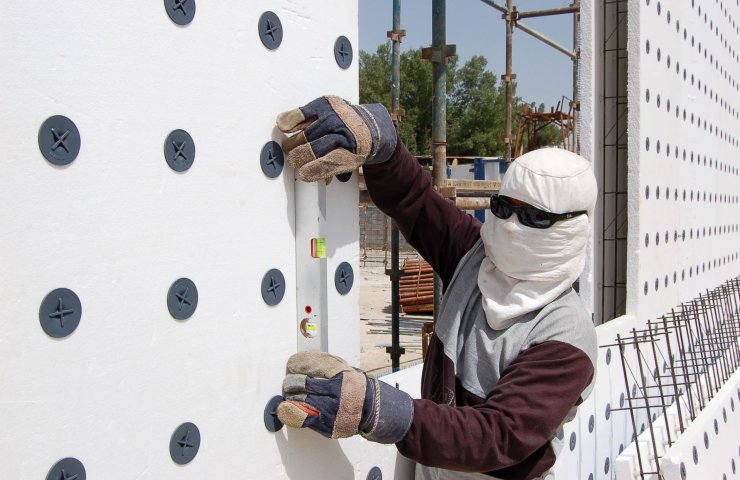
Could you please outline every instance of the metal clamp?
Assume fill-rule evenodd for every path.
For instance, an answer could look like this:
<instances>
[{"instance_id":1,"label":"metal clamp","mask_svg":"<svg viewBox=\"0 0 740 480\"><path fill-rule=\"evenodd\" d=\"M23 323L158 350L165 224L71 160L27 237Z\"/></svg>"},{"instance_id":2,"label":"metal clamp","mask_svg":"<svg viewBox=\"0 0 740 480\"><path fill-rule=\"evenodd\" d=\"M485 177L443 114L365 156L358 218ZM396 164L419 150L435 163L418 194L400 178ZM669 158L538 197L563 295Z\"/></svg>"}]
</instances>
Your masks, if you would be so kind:
<instances>
[{"instance_id":1,"label":"metal clamp","mask_svg":"<svg viewBox=\"0 0 740 480\"><path fill-rule=\"evenodd\" d=\"M422 49L422 58L430 61L434 63L445 63L447 59L451 57L456 56L456 45L452 44L453 45L443 45L439 48L431 47L426 47Z\"/></svg>"}]
</instances>

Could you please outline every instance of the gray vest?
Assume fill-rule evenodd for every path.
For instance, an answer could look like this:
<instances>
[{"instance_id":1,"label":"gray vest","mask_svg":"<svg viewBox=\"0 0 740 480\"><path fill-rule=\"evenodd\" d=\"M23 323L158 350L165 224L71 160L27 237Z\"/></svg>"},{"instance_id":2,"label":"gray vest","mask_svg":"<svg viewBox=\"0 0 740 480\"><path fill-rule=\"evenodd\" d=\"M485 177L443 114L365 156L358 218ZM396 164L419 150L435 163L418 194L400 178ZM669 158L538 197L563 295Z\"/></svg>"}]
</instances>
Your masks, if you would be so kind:
<instances>
[{"instance_id":1,"label":"gray vest","mask_svg":"<svg viewBox=\"0 0 740 480\"><path fill-rule=\"evenodd\" d=\"M489 326L481 304L481 293L477 284L479 267L486 254L480 239L461 260L443 298L435 331L444 346L444 352L454 363L456 376L466 390L484 399L497 383L502 373L517 356L522 351L533 345L554 340L570 344L584 351L589 357L595 368L598 348L594 329L590 316L575 291L570 289L541 309L525 315L510 327L504 330L493 330ZM490 480L494 477L481 474L451 471L417 464L415 480ZM562 427L551 441L552 448L557 456L562 446ZM563 423L567 423L575 417L575 406ZM585 399L593 388L590 384L580 397ZM548 474L540 478L549 480Z\"/></svg>"}]
</instances>

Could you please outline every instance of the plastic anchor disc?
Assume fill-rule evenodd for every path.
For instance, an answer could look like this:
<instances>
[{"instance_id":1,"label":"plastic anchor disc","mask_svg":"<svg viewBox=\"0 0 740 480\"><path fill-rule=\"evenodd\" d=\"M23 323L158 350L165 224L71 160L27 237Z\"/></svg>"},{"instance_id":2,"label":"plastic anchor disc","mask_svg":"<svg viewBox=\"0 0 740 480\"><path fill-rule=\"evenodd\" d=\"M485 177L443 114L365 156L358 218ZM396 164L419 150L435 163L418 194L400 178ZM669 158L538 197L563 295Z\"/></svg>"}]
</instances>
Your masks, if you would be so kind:
<instances>
[{"instance_id":1,"label":"plastic anchor disc","mask_svg":"<svg viewBox=\"0 0 740 480\"><path fill-rule=\"evenodd\" d=\"M334 278L336 290L342 295L346 295L352 289L354 277L352 266L347 262L342 262L336 269Z\"/></svg>"},{"instance_id":2,"label":"plastic anchor disc","mask_svg":"<svg viewBox=\"0 0 740 480\"><path fill-rule=\"evenodd\" d=\"M376 466L374 466L369 472L367 476L367 480L382 480L383 477L382 472L380 468Z\"/></svg>"},{"instance_id":3,"label":"plastic anchor disc","mask_svg":"<svg viewBox=\"0 0 740 480\"><path fill-rule=\"evenodd\" d=\"M282 429L283 424L277 416L277 408L280 403L284 401L284 397L278 395L271 398L264 409L264 422L266 429L270 432L274 433Z\"/></svg>"},{"instance_id":4,"label":"plastic anchor disc","mask_svg":"<svg viewBox=\"0 0 740 480\"><path fill-rule=\"evenodd\" d=\"M68 457L57 462L49 471L46 477L46 480L86 480L86 471L83 464L77 458Z\"/></svg>"},{"instance_id":5,"label":"plastic anchor disc","mask_svg":"<svg viewBox=\"0 0 740 480\"><path fill-rule=\"evenodd\" d=\"M78 296L73 291L66 288L57 288L49 293L42 301L39 311L39 318L41 326L45 333L51 337L56 338L63 338L73 333L80 323L82 312L81 302Z\"/></svg>"},{"instance_id":6,"label":"plastic anchor disc","mask_svg":"<svg viewBox=\"0 0 740 480\"><path fill-rule=\"evenodd\" d=\"M286 290L286 281L281 271L277 269L270 269L264 276L261 282L261 294L264 301L267 305L274 306L280 303L282 300Z\"/></svg>"},{"instance_id":7,"label":"plastic anchor disc","mask_svg":"<svg viewBox=\"0 0 740 480\"><path fill-rule=\"evenodd\" d=\"M261 16L258 22L258 31L261 41L266 48L270 50L275 50L281 45L283 37L283 31L280 19L273 11L266 11Z\"/></svg>"},{"instance_id":8,"label":"plastic anchor disc","mask_svg":"<svg viewBox=\"0 0 740 480\"><path fill-rule=\"evenodd\" d=\"M353 48L351 43L348 38L344 36L337 37L334 47L334 54L336 62L341 69L347 69L351 66L353 59Z\"/></svg>"},{"instance_id":9,"label":"plastic anchor disc","mask_svg":"<svg viewBox=\"0 0 740 480\"><path fill-rule=\"evenodd\" d=\"M188 320L194 313L198 304L198 291L196 286L193 281L187 278L180 278L173 283L170 288L167 295L167 305L170 315L177 320Z\"/></svg>"},{"instance_id":10,"label":"plastic anchor disc","mask_svg":"<svg viewBox=\"0 0 740 480\"><path fill-rule=\"evenodd\" d=\"M201 436L198 428L194 423L187 422L180 425L172 434L169 447L170 455L173 461L180 465L186 464L193 460L197 454L201 443Z\"/></svg>"},{"instance_id":11,"label":"plastic anchor disc","mask_svg":"<svg viewBox=\"0 0 740 480\"><path fill-rule=\"evenodd\" d=\"M164 6L169 17L175 24L183 26L191 23L195 15L196 9L196 0L164 0Z\"/></svg>"},{"instance_id":12,"label":"plastic anchor disc","mask_svg":"<svg viewBox=\"0 0 740 480\"><path fill-rule=\"evenodd\" d=\"M193 139L187 131L180 129L176 129L171 132L166 139L164 145L164 153L165 159L170 168L177 172L183 172L189 169L193 164L195 157L195 145Z\"/></svg>"},{"instance_id":13,"label":"plastic anchor disc","mask_svg":"<svg viewBox=\"0 0 740 480\"><path fill-rule=\"evenodd\" d=\"M283 170L284 164L284 157L282 147L277 142L271 141L265 144L262 149L260 155L260 165L263 172L268 178L275 178L279 176Z\"/></svg>"},{"instance_id":14,"label":"plastic anchor disc","mask_svg":"<svg viewBox=\"0 0 740 480\"><path fill-rule=\"evenodd\" d=\"M38 143L40 151L46 160L55 165L60 166L68 165L74 161L79 153L81 145L81 139L79 131L77 127L73 121L66 117L61 115L55 115L45 120L39 130L38 135Z\"/></svg>"}]
</instances>

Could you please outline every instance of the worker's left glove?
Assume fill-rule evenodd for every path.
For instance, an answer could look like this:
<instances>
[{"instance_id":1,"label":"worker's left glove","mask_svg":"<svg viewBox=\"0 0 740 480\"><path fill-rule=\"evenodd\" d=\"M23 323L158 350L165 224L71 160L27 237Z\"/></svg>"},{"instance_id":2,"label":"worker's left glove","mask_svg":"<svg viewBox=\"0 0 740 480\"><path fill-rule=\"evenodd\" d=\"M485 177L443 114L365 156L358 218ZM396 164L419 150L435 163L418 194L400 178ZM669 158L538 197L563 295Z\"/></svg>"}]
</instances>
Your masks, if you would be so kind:
<instances>
[{"instance_id":1,"label":"worker's left glove","mask_svg":"<svg viewBox=\"0 0 740 480\"><path fill-rule=\"evenodd\" d=\"M329 438L344 438L359 434L371 441L388 444L400 441L409 430L413 417L413 401L408 394L376 379L371 379L363 372L350 367L343 359L323 352L301 352L290 357L287 364L287 373L283 383L283 393L285 400L277 407L277 416L286 425L296 428L307 427Z\"/></svg>"},{"instance_id":2,"label":"worker's left glove","mask_svg":"<svg viewBox=\"0 0 740 480\"><path fill-rule=\"evenodd\" d=\"M371 165L385 162L392 156L397 142L397 134L390 115L382 104L353 105L336 96L325 96L316 99L304 106L280 114L276 121L277 126L283 133L295 133L284 141L282 147L287 156L288 165L297 170L298 177L302 180L311 182L323 179L329 179L338 174L350 172L363 165Z\"/></svg>"}]
</instances>

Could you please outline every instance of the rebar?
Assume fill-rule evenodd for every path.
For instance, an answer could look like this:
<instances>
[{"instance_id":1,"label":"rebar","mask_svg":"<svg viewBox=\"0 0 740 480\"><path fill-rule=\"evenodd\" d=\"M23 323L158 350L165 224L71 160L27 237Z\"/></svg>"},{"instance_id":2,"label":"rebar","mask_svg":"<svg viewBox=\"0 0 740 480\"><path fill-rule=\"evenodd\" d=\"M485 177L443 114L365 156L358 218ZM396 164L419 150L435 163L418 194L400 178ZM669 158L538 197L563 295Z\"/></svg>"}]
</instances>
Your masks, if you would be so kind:
<instances>
[{"instance_id":1,"label":"rebar","mask_svg":"<svg viewBox=\"0 0 740 480\"><path fill-rule=\"evenodd\" d=\"M622 364L623 375L625 384L625 388L629 393L629 382L627 372L627 366L624 354L622 339L620 335L617 335L617 342L619 346L620 356ZM637 436L637 431L635 415L635 409L633 408L631 395L627 395L627 399L630 413L630 417L635 437ZM642 457L638 445L637 451L638 463L642 478L644 479L644 475L641 474L644 471L642 463Z\"/></svg>"},{"instance_id":2,"label":"rebar","mask_svg":"<svg viewBox=\"0 0 740 480\"><path fill-rule=\"evenodd\" d=\"M661 405L662 411L664 418L667 418L667 402L666 402L660 373L659 369L659 365L656 344L656 342L651 342L651 347L657 375L655 375L655 378L659 392L659 396L661 399ZM668 438L668 442L670 446L672 442L669 428L666 429ZM652 331L651 327L651 323L652 322L648 321L648 330Z\"/></svg>"},{"instance_id":3,"label":"rebar","mask_svg":"<svg viewBox=\"0 0 740 480\"><path fill-rule=\"evenodd\" d=\"M662 413L666 428L666 434L669 446L675 442L668 419L669 414L668 407L675 402L678 419L678 428L682 434L688 426L711 401L739 366L737 361L740 348L738 309L738 296L740 292L740 277L727 281L712 290L706 290L693 299L682 303L668 314L660 317L657 323L648 320L646 329L640 330L633 328L629 339L617 334L616 340L621 356L627 403L627 407L616 408L612 411L629 410L635 441L644 430L645 424L637 431L638 415L647 414L648 445L655 463L643 461L640 442L636 443L640 478L654 474L660 475L659 452L654 423L657 419L657 411ZM636 354L633 361L625 351L628 345L632 346ZM636 380L630 393L629 376ZM654 384L648 381L646 370L655 380ZM662 374L659 365L661 357L664 361ZM645 356L645 350L653 354ZM640 394L635 388L640 385Z\"/></svg>"},{"instance_id":4,"label":"rebar","mask_svg":"<svg viewBox=\"0 0 740 480\"><path fill-rule=\"evenodd\" d=\"M644 397L648 421L647 421L651 439L656 468L659 474L660 468L658 461L658 456L657 447L650 409L649 401ZM641 383L642 387L641 390L644 396L646 395L646 376L644 375L643 362L639 360L641 357L639 345L640 343L637 338L637 332L633 327L633 335L635 342L634 346L637 354ZM639 457L639 444L637 444L638 455ZM635 436L637 436L637 432L635 432ZM651 341L650 343L654 345Z\"/></svg>"}]
</instances>

